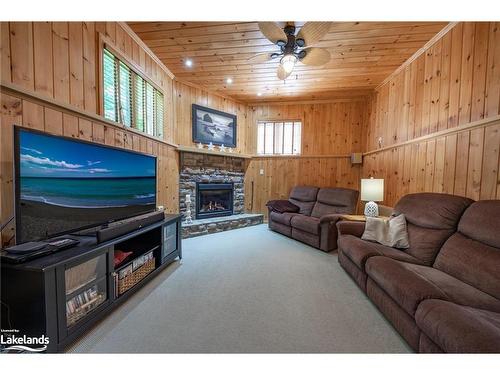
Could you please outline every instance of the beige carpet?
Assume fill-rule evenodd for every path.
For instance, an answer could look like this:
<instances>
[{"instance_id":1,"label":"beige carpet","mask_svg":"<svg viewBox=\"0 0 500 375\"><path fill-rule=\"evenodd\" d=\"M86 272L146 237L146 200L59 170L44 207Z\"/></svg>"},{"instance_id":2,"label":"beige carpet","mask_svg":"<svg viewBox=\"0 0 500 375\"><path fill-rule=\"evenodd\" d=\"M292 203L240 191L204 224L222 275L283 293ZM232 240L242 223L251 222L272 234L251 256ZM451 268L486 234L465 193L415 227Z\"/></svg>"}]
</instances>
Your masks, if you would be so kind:
<instances>
[{"instance_id":1,"label":"beige carpet","mask_svg":"<svg viewBox=\"0 0 500 375\"><path fill-rule=\"evenodd\" d=\"M156 353L317 353L321 352L340 353L404 353L412 351L338 264L336 253L327 254L268 230L266 224L252 227L183 240L183 260L173 264L103 321L71 348L69 352L116 353L147 352Z\"/></svg>"}]
</instances>

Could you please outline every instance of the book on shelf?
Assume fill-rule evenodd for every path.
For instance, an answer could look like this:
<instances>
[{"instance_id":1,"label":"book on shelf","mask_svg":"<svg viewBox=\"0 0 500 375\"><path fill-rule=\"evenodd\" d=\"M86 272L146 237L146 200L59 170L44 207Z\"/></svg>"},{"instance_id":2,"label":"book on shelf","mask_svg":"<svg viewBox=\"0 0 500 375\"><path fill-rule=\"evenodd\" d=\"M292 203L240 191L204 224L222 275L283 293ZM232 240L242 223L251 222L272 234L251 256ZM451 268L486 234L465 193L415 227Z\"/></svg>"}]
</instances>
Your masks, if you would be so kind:
<instances>
[{"instance_id":1,"label":"book on shelf","mask_svg":"<svg viewBox=\"0 0 500 375\"><path fill-rule=\"evenodd\" d=\"M79 309L84 306L96 300L99 296L98 287L97 285L93 285L92 287L86 290L72 298L66 302L67 311L67 315L70 315L74 313Z\"/></svg>"}]
</instances>

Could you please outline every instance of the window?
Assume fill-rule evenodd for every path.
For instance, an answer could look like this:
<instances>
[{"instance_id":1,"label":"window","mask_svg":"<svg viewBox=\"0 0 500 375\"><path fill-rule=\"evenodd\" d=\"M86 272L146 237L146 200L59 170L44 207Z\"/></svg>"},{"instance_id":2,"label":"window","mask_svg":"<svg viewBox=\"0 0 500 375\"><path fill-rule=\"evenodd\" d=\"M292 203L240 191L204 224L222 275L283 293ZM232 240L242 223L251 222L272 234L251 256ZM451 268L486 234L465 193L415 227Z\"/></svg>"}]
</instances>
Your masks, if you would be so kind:
<instances>
[{"instance_id":1,"label":"window","mask_svg":"<svg viewBox=\"0 0 500 375\"><path fill-rule=\"evenodd\" d=\"M260 121L258 122L257 137L257 154L292 155L301 154L301 122L297 121L284 121L280 122Z\"/></svg>"},{"instance_id":2,"label":"window","mask_svg":"<svg viewBox=\"0 0 500 375\"><path fill-rule=\"evenodd\" d=\"M133 70L125 63L121 61L111 52L106 47L103 51L103 97L104 117L108 119L157 137L163 138L164 110L164 101L163 94L154 86Z\"/></svg>"}]
</instances>

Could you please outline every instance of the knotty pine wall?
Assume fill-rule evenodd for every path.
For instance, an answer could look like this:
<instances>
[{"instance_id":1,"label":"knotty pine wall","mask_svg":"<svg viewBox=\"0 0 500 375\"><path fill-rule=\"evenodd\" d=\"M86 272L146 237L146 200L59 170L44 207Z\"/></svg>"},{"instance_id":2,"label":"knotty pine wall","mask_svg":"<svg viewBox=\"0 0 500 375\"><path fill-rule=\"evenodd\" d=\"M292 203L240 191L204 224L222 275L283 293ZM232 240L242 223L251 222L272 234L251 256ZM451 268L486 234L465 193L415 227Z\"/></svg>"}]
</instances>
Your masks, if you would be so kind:
<instances>
[{"instance_id":1,"label":"knotty pine wall","mask_svg":"<svg viewBox=\"0 0 500 375\"><path fill-rule=\"evenodd\" d=\"M376 90L369 103L369 121L365 134L366 152L362 175L386 178L386 191L385 204L394 205L402 195L413 192L431 191L462 195L475 199L500 199L499 159L500 133L500 38L499 23L459 23L422 54ZM378 137L382 137L382 144L378 144Z\"/></svg>"},{"instance_id":2,"label":"knotty pine wall","mask_svg":"<svg viewBox=\"0 0 500 375\"><path fill-rule=\"evenodd\" d=\"M248 164L245 182L246 211L259 212L267 215L266 202L271 199L286 199L291 189L297 185L310 185L324 187L336 186L358 189L361 170L361 165L351 165L350 153L362 151L362 130L367 119L365 99L349 98L329 102L253 105L248 108L249 136L250 153L256 154L256 123L261 120L302 120L302 155L298 157L254 157ZM264 173L260 174L261 168Z\"/></svg>"},{"instance_id":3,"label":"knotty pine wall","mask_svg":"<svg viewBox=\"0 0 500 375\"><path fill-rule=\"evenodd\" d=\"M192 140L192 104L196 104L237 115L237 146L234 152L241 153L249 153L249 146L248 142L249 134L247 119L247 106L243 103L215 94L199 87L175 80L174 85L175 123L176 123L175 132L176 144L195 147L195 143Z\"/></svg>"},{"instance_id":4,"label":"knotty pine wall","mask_svg":"<svg viewBox=\"0 0 500 375\"><path fill-rule=\"evenodd\" d=\"M168 143L174 141L173 83L168 71L136 40L125 24L112 22L0 22L1 91L0 164L0 221L4 224L13 214L12 142L13 124L45 131L52 134L68 136L152 154L158 156L158 202L170 212L178 212L178 156L175 147ZM98 67L102 40L110 45L163 90L165 101L165 141L160 141L101 118L99 85L100 76ZM2 244L10 239L15 229L13 222L2 233Z\"/></svg>"}]
</instances>

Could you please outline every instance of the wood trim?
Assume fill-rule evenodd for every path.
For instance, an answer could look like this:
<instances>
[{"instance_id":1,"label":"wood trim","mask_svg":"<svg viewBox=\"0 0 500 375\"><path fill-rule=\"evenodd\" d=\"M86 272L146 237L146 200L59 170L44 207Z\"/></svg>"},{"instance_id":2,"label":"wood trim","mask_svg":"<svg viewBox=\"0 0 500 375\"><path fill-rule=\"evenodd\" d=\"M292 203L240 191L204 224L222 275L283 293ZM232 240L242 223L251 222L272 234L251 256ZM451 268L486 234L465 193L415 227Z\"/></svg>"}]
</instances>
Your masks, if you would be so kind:
<instances>
[{"instance_id":1,"label":"wood trim","mask_svg":"<svg viewBox=\"0 0 500 375\"><path fill-rule=\"evenodd\" d=\"M500 122L500 114L495 116L491 117L472 122L459 126L440 131L430 134L423 136L407 141L384 147L379 149L368 151L363 153L363 156L365 156L389 150L403 146L411 144L418 143L428 140L438 138L452 134L457 134L463 132L472 130L476 128L484 127L496 124Z\"/></svg>"},{"instance_id":2,"label":"wood trim","mask_svg":"<svg viewBox=\"0 0 500 375\"><path fill-rule=\"evenodd\" d=\"M139 46L143 48L148 55L164 70L171 79L175 79L175 76L163 63L151 50L134 31L130 28L126 22L117 22L132 38Z\"/></svg>"},{"instance_id":3,"label":"wood trim","mask_svg":"<svg viewBox=\"0 0 500 375\"><path fill-rule=\"evenodd\" d=\"M174 76L173 81L193 88L202 90L212 95L218 96L227 100L229 100L235 103L246 105L247 105L247 103L236 99L231 97L227 95L221 94L220 92L211 90L201 85L195 84L185 80L175 77Z\"/></svg>"},{"instance_id":4,"label":"wood trim","mask_svg":"<svg viewBox=\"0 0 500 375\"><path fill-rule=\"evenodd\" d=\"M408 66L421 55L424 53L437 42L442 39L442 37L454 28L459 22L450 22L439 32L432 38L422 47L418 50L409 58L392 73L386 78L377 86L375 87L375 91L379 90L383 86L389 82L394 77Z\"/></svg>"},{"instance_id":5,"label":"wood trim","mask_svg":"<svg viewBox=\"0 0 500 375\"><path fill-rule=\"evenodd\" d=\"M296 159L296 158L300 159L315 158L315 159L320 158L351 158L351 155L262 155L254 154L256 155L252 155L252 159L263 159L274 158L278 159L280 158L287 159L291 158Z\"/></svg>"},{"instance_id":6,"label":"wood trim","mask_svg":"<svg viewBox=\"0 0 500 375\"><path fill-rule=\"evenodd\" d=\"M28 99L49 106L67 113L76 115L91 120L98 121L122 130L125 130L152 140L161 143L177 148L177 144L160 139L137 130L123 125L82 109L79 109L71 105L63 103L40 94L35 93L31 90L28 90L14 84L10 84L3 82L0 85L0 92L22 98L23 99Z\"/></svg>"},{"instance_id":7,"label":"wood trim","mask_svg":"<svg viewBox=\"0 0 500 375\"><path fill-rule=\"evenodd\" d=\"M336 103L351 102L362 102L367 100L369 96L356 96L358 97L335 98L327 99L307 100L273 101L267 101L247 102L246 105L250 107L256 107L268 105L274 105L272 106L283 105L297 105L320 104Z\"/></svg>"},{"instance_id":8,"label":"wood trim","mask_svg":"<svg viewBox=\"0 0 500 375\"><path fill-rule=\"evenodd\" d=\"M267 118L263 117L265 118L259 118L257 119L255 124L253 125L258 125L259 122L267 122L278 123L293 122L291 123L298 122L303 122L303 119L297 118L288 118L284 119L276 118Z\"/></svg>"},{"instance_id":9,"label":"wood trim","mask_svg":"<svg viewBox=\"0 0 500 375\"><path fill-rule=\"evenodd\" d=\"M181 145L177 146L177 150L180 152L194 153L201 154L205 154L218 156L229 157L238 158L251 159L253 155L242 154L238 153L220 152L222 151L203 149L199 149L195 147L185 146L179 146Z\"/></svg>"}]
</instances>

